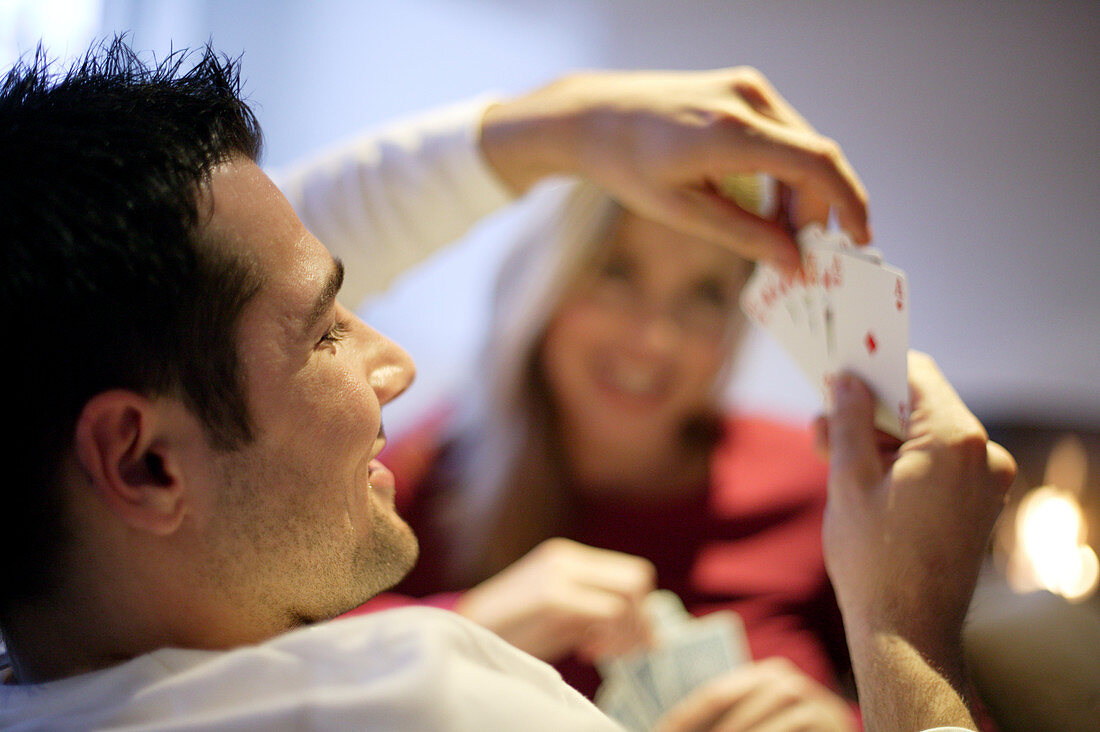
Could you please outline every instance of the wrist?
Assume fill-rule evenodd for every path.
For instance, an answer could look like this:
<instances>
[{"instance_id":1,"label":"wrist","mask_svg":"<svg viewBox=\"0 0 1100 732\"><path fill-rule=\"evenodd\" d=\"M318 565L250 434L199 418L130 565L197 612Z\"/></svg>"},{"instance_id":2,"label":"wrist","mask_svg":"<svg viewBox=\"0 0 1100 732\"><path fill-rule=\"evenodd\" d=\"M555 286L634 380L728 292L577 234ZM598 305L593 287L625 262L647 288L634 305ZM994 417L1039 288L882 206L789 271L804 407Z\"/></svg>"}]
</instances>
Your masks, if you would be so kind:
<instances>
[{"instance_id":1,"label":"wrist","mask_svg":"<svg viewBox=\"0 0 1100 732\"><path fill-rule=\"evenodd\" d=\"M480 134L480 146L485 159L503 183L518 195L523 193L542 178L553 175L578 173L584 153L578 142L584 137L578 132L587 113L579 97L571 91L576 85L576 76L562 78L530 93L490 105L483 115Z\"/></svg>"}]
</instances>

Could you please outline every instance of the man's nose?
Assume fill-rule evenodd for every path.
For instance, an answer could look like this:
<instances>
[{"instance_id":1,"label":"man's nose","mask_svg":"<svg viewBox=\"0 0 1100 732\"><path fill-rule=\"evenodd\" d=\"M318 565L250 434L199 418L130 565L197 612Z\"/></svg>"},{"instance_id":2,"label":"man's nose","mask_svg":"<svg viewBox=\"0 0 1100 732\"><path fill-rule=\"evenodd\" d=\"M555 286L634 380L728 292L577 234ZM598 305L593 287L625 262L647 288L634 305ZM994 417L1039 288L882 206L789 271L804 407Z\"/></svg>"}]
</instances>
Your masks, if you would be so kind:
<instances>
[{"instance_id":1,"label":"man's nose","mask_svg":"<svg viewBox=\"0 0 1100 732\"><path fill-rule=\"evenodd\" d=\"M369 382L380 404L385 404L398 396L412 383L416 372L415 365L411 357L401 346L384 336L378 335L382 342L379 357L373 361L369 377Z\"/></svg>"}]
</instances>

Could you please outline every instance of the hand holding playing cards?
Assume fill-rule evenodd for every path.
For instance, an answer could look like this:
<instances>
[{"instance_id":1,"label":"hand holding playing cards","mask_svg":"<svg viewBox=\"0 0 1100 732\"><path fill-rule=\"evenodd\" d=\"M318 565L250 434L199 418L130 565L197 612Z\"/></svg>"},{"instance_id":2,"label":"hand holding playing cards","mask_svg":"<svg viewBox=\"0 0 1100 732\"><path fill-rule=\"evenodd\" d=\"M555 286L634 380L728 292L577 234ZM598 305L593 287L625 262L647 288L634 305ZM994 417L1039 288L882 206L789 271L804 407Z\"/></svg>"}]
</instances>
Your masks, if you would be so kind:
<instances>
[{"instance_id":1,"label":"hand holding playing cards","mask_svg":"<svg viewBox=\"0 0 1100 732\"><path fill-rule=\"evenodd\" d=\"M544 175L562 173L584 177L606 189L638 214L729 247L746 258L769 261L788 273L799 266L798 250L784 224L826 223L830 206L836 209L839 224L861 242L869 241L866 192L836 143L817 133L755 69L740 67L710 71L680 72L589 72L572 75L534 92L489 108L482 124L482 147L491 166L512 189L522 192ZM764 173L779 181L791 200L783 212L792 222L767 221L742 209L719 192L729 176Z\"/></svg>"},{"instance_id":2,"label":"hand holding playing cards","mask_svg":"<svg viewBox=\"0 0 1100 732\"><path fill-rule=\"evenodd\" d=\"M960 632L990 532L1015 472L1015 463L1003 448L988 440L985 430L927 356L913 353L908 360L913 406L908 435L895 454L886 455L872 425L872 398L866 386L849 376L837 379L834 390L835 407L821 436L830 454L829 493L823 535L826 562L843 615L867 729L885 730L973 724L959 691L962 683Z\"/></svg>"},{"instance_id":3,"label":"hand holding playing cards","mask_svg":"<svg viewBox=\"0 0 1100 732\"><path fill-rule=\"evenodd\" d=\"M701 732L708 730L739 731L766 730L770 732L850 732L857 729L853 711L846 701L804 674L786 659L772 658L757 663L744 665L703 685L679 703L659 720L654 732Z\"/></svg>"},{"instance_id":4,"label":"hand holding playing cards","mask_svg":"<svg viewBox=\"0 0 1100 732\"><path fill-rule=\"evenodd\" d=\"M655 573L652 564L642 558L590 547L564 539L556 538L545 541L504 571L466 592L454 609L461 614L494 632L517 647L543 660L554 661L572 652L589 661L605 656L625 653L650 643L649 626L642 613L642 601L654 589Z\"/></svg>"}]
</instances>

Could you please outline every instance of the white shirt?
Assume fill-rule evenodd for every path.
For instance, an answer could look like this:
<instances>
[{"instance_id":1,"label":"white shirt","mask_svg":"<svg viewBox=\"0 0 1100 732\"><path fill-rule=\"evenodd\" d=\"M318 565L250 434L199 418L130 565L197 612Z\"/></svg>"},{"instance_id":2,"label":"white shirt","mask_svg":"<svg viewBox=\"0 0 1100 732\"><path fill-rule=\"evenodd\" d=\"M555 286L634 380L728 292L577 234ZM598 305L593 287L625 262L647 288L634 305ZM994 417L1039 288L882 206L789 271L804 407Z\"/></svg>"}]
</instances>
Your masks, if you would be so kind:
<instances>
[{"instance_id":1,"label":"white shirt","mask_svg":"<svg viewBox=\"0 0 1100 732\"><path fill-rule=\"evenodd\" d=\"M40 685L0 686L0 728L14 730L449 730L617 730L621 729L565 683L553 669L456 614L432 608L410 607L328 622L283 634L262 644L229 651L162 649L107 669Z\"/></svg>"}]
</instances>

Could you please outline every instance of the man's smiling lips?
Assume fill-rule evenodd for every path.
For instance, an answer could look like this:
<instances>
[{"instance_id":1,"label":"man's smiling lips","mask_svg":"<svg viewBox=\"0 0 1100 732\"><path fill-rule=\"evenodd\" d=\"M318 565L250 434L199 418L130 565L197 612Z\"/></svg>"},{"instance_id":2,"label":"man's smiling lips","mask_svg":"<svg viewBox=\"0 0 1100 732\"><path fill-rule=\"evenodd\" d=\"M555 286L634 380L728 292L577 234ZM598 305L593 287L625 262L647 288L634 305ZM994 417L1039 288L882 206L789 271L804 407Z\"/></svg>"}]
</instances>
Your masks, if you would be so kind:
<instances>
[{"instance_id":1,"label":"man's smiling lips","mask_svg":"<svg viewBox=\"0 0 1100 732\"><path fill-rule=\"evenodd\" d=\"M378 433L370 457L368 477L368 484L370 488L392 502L395 496L395 480L393 475L377 458L387 443L384 426L380 424Z\"/></svg>"}]
</instances>

